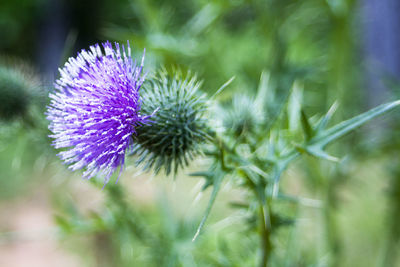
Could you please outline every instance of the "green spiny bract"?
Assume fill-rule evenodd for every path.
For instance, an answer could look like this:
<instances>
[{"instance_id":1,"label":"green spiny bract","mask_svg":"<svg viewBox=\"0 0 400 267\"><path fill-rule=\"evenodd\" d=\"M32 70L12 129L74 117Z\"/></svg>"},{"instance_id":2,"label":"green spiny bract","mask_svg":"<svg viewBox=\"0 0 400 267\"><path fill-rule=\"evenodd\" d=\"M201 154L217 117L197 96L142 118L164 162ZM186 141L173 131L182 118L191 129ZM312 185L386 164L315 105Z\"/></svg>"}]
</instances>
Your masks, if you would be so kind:
<instances>
[{"instance_id":1,"label":"green spiny bract","mask_svg":"<svg viewBox=\"0 0 400 267\"><path fill-rule=\"evenodd\" d=\"M34 82L29 79L22 71L17 68L13 68L7 67L0 65L0 119L8 121L13 119L17 117L22 117L26 114L34 93L35 86Z\"/></svg>"},{"instance_id":2,"label":"green spiny bract","mask_svg":"<svg viewBox=\"0 0 400 267\"><path fill-rule=\"evenodd\" d=\"M204 116L207 106L204 94L200 94L199 89L201 82L197 81L196 77L190 74L182 75L179 71L172 75L163 70L145 83L141 93L143 100L141 110L141 114L151 114L156 111L150 119L152 122L137 128L137 132L134 136L134 144L132 147L132 153L138 155L137 165L143 164L145 170L154 169L156 174L163 168L168 176L173 171L175 175L180 167L187 166L194 156L200 152L200 146L204 143L207 138L207 124Z\"/></svg>"}]
</instances>

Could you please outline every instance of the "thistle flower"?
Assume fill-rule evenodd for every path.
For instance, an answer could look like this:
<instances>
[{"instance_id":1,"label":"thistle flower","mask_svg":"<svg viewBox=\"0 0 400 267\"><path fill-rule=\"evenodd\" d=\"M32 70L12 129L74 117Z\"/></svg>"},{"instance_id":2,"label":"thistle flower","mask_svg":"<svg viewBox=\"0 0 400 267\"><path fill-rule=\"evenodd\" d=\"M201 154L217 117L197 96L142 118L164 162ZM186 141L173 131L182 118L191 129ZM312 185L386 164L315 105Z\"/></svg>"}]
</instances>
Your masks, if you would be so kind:
<instances>
[{"instance_id":1,"label":"thistle flower","mask_svg":"<svg viewBox=\"0 0 400 267\"><path fill-rule=\"evenodd\" d=\"M200 145L204 142L207 137L207 125L204 116L206 108L206 101L204 95L199 94L198 88L202 85L196 78L188 73L185 78L178 70L173 77L164 70L144 84L142 110L145 112L151 112L157 109L157 111L151 119L152 121L151 125L143 125L137 128L137 133L132 149L132 154L138 154L137 165L144 164L144 169L147 170L153 168L156 174L163 168L168 176L173 170L176 175L178 168L188 165L190 160L200 151Z\"/></svg>"},{"instance_id":2,"label":"thistle flower","mask_svg":"<svg viewBox=\"0 0 400 267\"><path fill-rule=\"evenodd\" d=\"M124 45L121 52L120 46L116 42L115 50L110 42L102 43L103 49L97 44L90 47L89 51L82 50L75 58L70 58L60 71L61 76L55 83L56 90L50 94L51 102L47 112L47 118L50 122L49 128L54 134L49 136L54 138L53 144L56 149L63 148L68 148L68 150L60 152L59 157L73 170L85 168L84 177L88 179L98 174L102 175L106 184L113 173L120 165L120 173L123 168L125 152L131 141L137 127L148 122L149 116L140 115L141 103L139 96L139 90L144 80L142 73L144 54L140 66L133 62L129 45L126 52Z\"/></svg>"}]
</instances>

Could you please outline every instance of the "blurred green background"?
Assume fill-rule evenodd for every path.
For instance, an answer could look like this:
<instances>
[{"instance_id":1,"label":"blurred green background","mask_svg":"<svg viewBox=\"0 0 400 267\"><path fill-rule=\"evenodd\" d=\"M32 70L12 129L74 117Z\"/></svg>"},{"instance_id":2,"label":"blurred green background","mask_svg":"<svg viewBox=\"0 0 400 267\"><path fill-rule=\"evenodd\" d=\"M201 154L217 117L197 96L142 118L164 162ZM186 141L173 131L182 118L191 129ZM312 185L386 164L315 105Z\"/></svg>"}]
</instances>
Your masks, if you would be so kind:
<instances>
[{"instance_id":1,"label":"blurred green background","mask_svg":"<svg viewBox=\"0 0 400 267\"><path fill-rule=\"evenodd\" d=\"M323 114L336 99L340 104L336 120L348 118L386 100L399 98L400 51L399 18L400 4L395 0L369 1L341 0L136 0L90 0L86 1L72 0L2 0L0 4L0 67L16 69L28 88L24 112L15 117L0 121L0 266L255 266L257 238L248 232L248 216L230 204L246 198L245 192L235 191L232 184L227 183L218 198L205 231L195 243L191 241L206 205L209 192L199 194L202 182L185 175L197 167L184 171L175 179L141 173L131 166L119 179L125 189L126 201L136 208L124 210L124 203L112 204L108 195L80 177L80 173L71 173L62 164L51 147L44 115L47 95L58 75L57 69L70 57L92 44L107 40L125 43L129 40L135 55L146 49L145 69L150 71L162 66L176 66L193 71L204 81L202 88L210 95L234 75L236 79L219 97L227 102L235 91L253 95L263 71L268 72L273 83L295 74L304 91L303 102L307 114ZM283 228L276 237L276 266L400 266L400 177L399 154L400 143L397 111L345 138L331 152L344 159L339 163L322 162L312 158L304 158L288 171L283 180L283 191L300 197L316 199L329 198L333 212L326 225L320 222L326 219L318 203L282 206L282 210L298 217L293 227ZM128 225L106 214L127 214L135 219ZM193 166L205 164L200 158ZM0 78L0 83L9 84L8 80Z\"/></svg>"}]
</instances>

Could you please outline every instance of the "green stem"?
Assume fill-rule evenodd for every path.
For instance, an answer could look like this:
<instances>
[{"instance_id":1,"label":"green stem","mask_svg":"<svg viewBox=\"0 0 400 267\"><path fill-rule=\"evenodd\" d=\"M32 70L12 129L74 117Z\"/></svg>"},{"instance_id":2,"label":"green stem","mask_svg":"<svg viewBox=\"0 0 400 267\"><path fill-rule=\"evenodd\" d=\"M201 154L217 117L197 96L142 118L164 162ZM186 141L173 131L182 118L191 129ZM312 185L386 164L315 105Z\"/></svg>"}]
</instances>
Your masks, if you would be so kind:
<instances>
[{"instance_id":1,"label":"green stem","mask_svg":"<svg viewBox=\"0 0 400 267\"><path fill-rule=\"evenodd\" d=\"M384 246L383 245L384 251L379 261L378 266L396 266L398 254L398 249L397 249L400 244L400 230L399 226L400 216L400 168L397 167L392 177L390 193L388 199L389 205L387 235Z\"/></svg>"},{"instance_id":2,"label":"green stem","mask_svg":"<svg viewBox=\"0 0 400 267\"><path fill-rule=\"evenodd\" d=\"M270 203L273 199L266 199L265 193L265 184L261 183L256 183L246 174L244 174L244 177L259 203L259 209L258 213L260 230L259 231L260 237L261 253L261 257L259 265L261 267L265 267L269 266L271 252L272 250L271 233L270 210ZM220 152L218 156L221 164L221 169L228 171L232 170L226 165L225 158L225 153L236 156L235 147L231 148L226 144L222 138L217 138L215 143L218 148ZM290 154L290 156L286 159L285 163L289 164L288 163L296 158L300 154L294 149ZM241 165L240 161L237 165Z\"/></svg>"},{"instance_id":3,"label":"green stem","mask_svg":"<svg viewBox=\"0 0 400 267\"><path fill-rule=\"evenodd\" d=\"M331 179L325 183L324 182L326 196L324 206L324 222L328 245L331 254L330 265L332 267L340 266L340 247L341 249L339 234L337 230L336 218L334 217L336 199L335 201L335 193L336 185Z\"/></svg>"},{"instance_id":4,"label":"green stem","mask_svg":"<svg viewBox=\"0 0 400 267\"><path fill-rule=\"evenodd\" d=\"M251 189L259 203L259 209L258 213L259 223L259 228L261 251L261 257L259 267L266 267L268 266L271 253L272 249L271 234L270 209L270 203L271 199L266 199L263 193L265 189L259 190L260 186L253 182L248 175L244 175L245 178L249 185L250 190Z\"/></svg>"},{"instance_id":5,"label":"green stem","mask_svg":"<svg viewBox=\"0 0 400 267\"><path fill-rule=\"evenodd\" d=\"M267 204L263 205L260 205L260 211L259 209L260 219L260 227L261 249L261 254L260 267L267 267L269 263L270 254L271 254L272 245L270 237L270 227Z\"/></svg>"}]
</instances>

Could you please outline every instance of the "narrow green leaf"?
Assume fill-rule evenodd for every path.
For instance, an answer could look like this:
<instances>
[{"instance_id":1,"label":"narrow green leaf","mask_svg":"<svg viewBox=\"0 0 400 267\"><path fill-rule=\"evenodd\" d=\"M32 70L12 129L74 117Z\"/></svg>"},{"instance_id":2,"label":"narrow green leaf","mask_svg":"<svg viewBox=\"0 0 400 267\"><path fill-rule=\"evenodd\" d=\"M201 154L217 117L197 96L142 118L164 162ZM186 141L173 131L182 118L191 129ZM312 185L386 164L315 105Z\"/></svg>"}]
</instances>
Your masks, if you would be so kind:
<instances>
[{"instance_id":1,"label":"narrow green leaf","mask_svg":"<svg viewBox=\"0 0 400 267\"><path fill-rule=\"evenodd\" d=\"M212 175L213 174L209 171L197 171L199 172L195 172L189 173L189 176L198 177L208 177Z\"/></svg>"},{"instance_id":2,"label":"narrow green leaf","mask_svg":"<svg viewBox=\"0 0 400 267\"><path fill-rule=\"evenodd\" d=\"M370 120L378 116L387 112L400 105L400 100L389 102L390 103L383 104L368 111L336 125L312 138L309 143L312 145L319 145L321 148L359 127Z\"/></svg>"},{"instance_id":3,"label":"narrow green leaf","mask_svg":"<svg viewBox=\"0 0 400 267\"><path fill-rule=\"evenodd\" d=\"M324 117L321 119L316 128L316 131L317 133L325 129L328 123L337 109L338 105L339 105L337 101L330 107L330 108Z\"/></svg>"},{"instance_id":4,"label":"narrow green leaf","mask_svg":"<svg viewBox=\"0 0 400 267\"><path fill-rule=\"evenodd\" d=\"M265 172L256 166L254 165L249 164L244 166L239 166L238 169L240 169L244 170L248 175L250 171L257 174L265 179L269 179L269 175Z\"/></svg>"},{"instance_id":5,"label":"narrow green leaf","mask_svg":"<svg viewBox=\"0 0 400 267\"><path fill-rule=\"evenodd\" d=\"M212 207L214 203L218 193L220 189L221 184L224 176L221 172L216 172L216 173L214 177L213 190L211 194L210 199L207 206L206 210L194 236L192 240L193 243L196 240L205 224L206 221L211 211Z\"/></svg>"},{"instance_id":6,"label":"narrow green leaf","mask_svg":"<svg viewBox=\"0 0 400 267\"><path fill-rule=\"evenodd\" d=\"M311 139L314 135L314 131L304 111L305 110L301 110L301 122L302 126L305 136L305 137L307 141Z\"/></svg>"},{"instance_id":7,"label":"narrow green leaf","mask_svg":"<svg viewBox=\"0 0 400 267\"><path fill-rule=\"evenodd\" d=\"M319 146L309 146L307 147L306 148L306 152L318 158L319 158L335 162L338 162L339 160L338 158L330 155L326 152L322 150Z\"/></svg>"},{"instance_id":8,"label":"narrow green leaf","mask_svg":"<svg viewBox=\"0 0 400 267\"><path fill-rule=\"evenodd\" d=\"M255 105L258 109L259 108L263 109L264 107L265 100L266 100L269 93L269 83L270 75L268 72L264 71L263 71L261 75L259 85L257 90L257 94L255 100Z\"/></svg>"},{"instance_id":9,"label":"narrow green leaf","mask_svg":"<svg viewBox=\"0 0 400 267\"><path fill-rule=\"evenodd\" d=\"M232 83L235 78L235 76L232 77L226 82L212 95L210 99L213 99L214 98L221 92L231 83Z\"/></svg>"},{"instance_id":10,"label":"narrow green leaf","mask_svg":"<svg viewBox=\"0 0 400 267\"><path fill-rule=\"evenodd\" d=\"M289 99L288 106L288 118L289 130L294 131L295 131L299 129L299 125L301 108L302 94L303 96L303 90L302 86L300 86L298 82L295 82L293 86L292 92Z\"/></svg>"}]
</instances>

